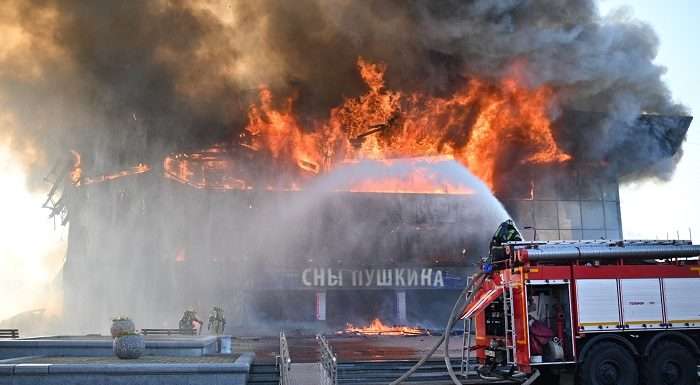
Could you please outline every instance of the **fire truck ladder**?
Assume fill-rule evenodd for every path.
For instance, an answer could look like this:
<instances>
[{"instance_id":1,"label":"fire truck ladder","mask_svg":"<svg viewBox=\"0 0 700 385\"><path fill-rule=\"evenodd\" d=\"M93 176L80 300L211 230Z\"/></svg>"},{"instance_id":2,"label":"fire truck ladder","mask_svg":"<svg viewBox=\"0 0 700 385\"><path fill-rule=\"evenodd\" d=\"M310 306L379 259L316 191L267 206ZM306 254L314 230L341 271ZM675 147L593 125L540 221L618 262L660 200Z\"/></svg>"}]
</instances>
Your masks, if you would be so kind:
<instances>
[{"instance_id":1,"label":"fire truck ladder","mask_svg":"<svg viewBox=\"0 0 700 385\"><path fill-rule=\"evenodd\" d=\"M464 378L468 378L470 374L471 364L472 340L472 318L467 316L464 320L463 345L462 349L461 360L460 373ZM467 286L471 285L472 277L467 277ZM473 289L467 292L466 297L469 297L472 293Z\"/></svg>"},{"instance_id":2,"label":"fire truck ladder","mask_svg":"<svg viewBox=\"0 0 700 385\"><path fill-rule=\"evenodd\" d=\"M505 334L506 360L507 364L514 365L516 356L516 341L515 323L512 299L513 297L513 288L509 285L503 289L503 305L504 307L503 318Z\"/></svg>"}]
</instances>

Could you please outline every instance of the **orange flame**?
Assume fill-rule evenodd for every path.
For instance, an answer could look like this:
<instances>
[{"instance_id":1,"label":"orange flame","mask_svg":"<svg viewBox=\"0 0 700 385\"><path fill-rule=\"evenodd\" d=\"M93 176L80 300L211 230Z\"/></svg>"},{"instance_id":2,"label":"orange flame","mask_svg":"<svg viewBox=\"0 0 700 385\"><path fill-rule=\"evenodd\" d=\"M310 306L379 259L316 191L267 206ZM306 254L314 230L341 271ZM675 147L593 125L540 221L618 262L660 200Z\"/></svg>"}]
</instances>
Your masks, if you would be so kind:
<instances>
[{"instance_id":1,"label":"orange flame","mask_svg":"<svg viewBox=\"0 0 700 385\"><path fill-rule=\"evenodd\" d=\"M250 105L246 130L251 135L251 143L243 144L257 151L267 151L277 161L290 161L302 170L316 174L344 161L358 159L383 159L399 157L449 155L460 161L493 190L499 163L511 146L517 146L519 153L525 154L520 163L540 163L563 162L572 158L558 147L553 136L549 112L553 102L553 92L547 85L531 89L520 85L515 78L507 78L496 84L473 78L452 94L445 97L437 97L418 92L406 93L385 89L384 79L386 65L371 63L359 57L357 64L360 74L369 89L363 96L347 99L339 106L331 110L327 121L317 122L310 127L301 127L293 111L293 98L287 98L281 108L275 109L271 90L261 87L259 104Z\"/></svg>"},{"instance_id":2,"label":"orange flame","mask_svg":"<svg viewBox=\"0 0 700 385\"><path fill-rule=\"evenodd\" d=\"M247 146L256 151L264 148L271 154L274 159L287 158L294 159L299 168L317 174L320 170L320 157L317 151L317 141L313 135L305 135L292 111L293 99L288 97L282 109L274 110L272 92L263 86L259 91L260 105L251 105L248 114L248 123L246 130L252 138L252 143Z\"/></svg>"},{"instance_id":3,"label":"orange flame","mask_svg":"<svg viewBox=\"0 0 700 385\"><path fill-rule=\"evenodd\" d=\"M82 179L81 184L86 185L114 180L120 178L132 175L140 174L145 173L151 170L151 166L146 164L140 163L138 165L121 170L111 174L108 174L91 177L86 177Z\"/></svg>"},{"instance_id":4,"label":"orange flame","mask_svg":"<svg viewBox=\"0 0 700 385\"><path fill-rule=\"evenodd\" d=\"M138 165L121 170L114 173L95 176L83 176L83 171L81 161L81 156L77 151L71 150L74 159L72 167L69 173L70 181L76 186L81 186L109 181L132 175L145 173L151 170L151 166L146 164L140 163Z\"/></svg>"},{"instance_id":5,"label":"orange flame","mask_svg":"<svg viewBox=\"0 0 700 385\"><path fill-rule=\"evenodd\" d=\"M273 94L267 86L259 89L259 101L248 108L248 123L238 140L241 147L233 150L230 145L217 145L199 152L174 154L166 157L163 164L165 176L197 188L248 190L253 188L253 173L235 153L246 150L272 162L270 169L281 169L280 175L291 169L295 170L290 181L272 177L262 188L277 190L300 190L308 178L359 160L382 160L401 158L417 158L411 175L392 175L355 181L339 190L343 191L460 194L471 194L471 188L454 181L446 181L429 168L420 165L432 156L437 160L456 159L493 190L499 170L509 167L508 162L540 164L568 161L572 157L561 150L554 139L550 111L554 104L553 90L545 85L533 88L524 87L518 79L524 63L516 63L512 76L496 82L472 78L447 96L435 96L420 92L407 93L386 88L384 76L388 66L381 63L372 63L360 57L357 62L358 72L369 90L359 97L346 99L338 106L330 110L327 119L308 123L304 127L294 111L294 97L286 97L282 103L275 103ZM74 186L96 183L150 171L150 166L142 164L112 174L95 177L83 177L80 155L73 150L74 162L70 177Z\"/></svg>"},{"instance_id":6,"label":"orange flame","mask_svg":"<svg viewBox=\"0 0 700 385\"><path fill-rule=\"evenodd\" d=\"M81 181L82 175L81 155L75 150L71 150L71 153L74 158L72 168L69 174L70 179L73 185L79 185Z\"/></svg>"},{"instance_id":7,"label":"orange flame","mask_svg":"<svg viewBox=\"0 0 700 385\"><path fill-rule=\"evenodd\" d=\"M220 146L214 146L203 151L190 153L182 153L171 155L165 158L163 165L164 171L166 177L189 185L196 188L203 189L205 188L223 190L247 190L252 188L247 181L240 177L240 173L239 164L229 157L227 148Z\"/></svg>"},{"instance_id":8,"label":"orange flame","mask_svg":"<svg viewBox=\"0 0 700 385\"><path fill-rule=\"evenodd\" d=\"M468 182L450 177L444 174L443 168L456 164L453 157L445 155L445 156L422 157L403 159L384 159L371 162L372 173L353 172L352 167L356 165L362 166L359 160L347 161L337 166L336 169L348 168L350 172L345 173L344 184L335 189L338 191L359 192L388 193L446 194L470 195L474 193L474 189ZM369 161L361 161L366 164Z\"/></svg>"},{"instance_id":9,"label":"orange flame","mask_svg":"<svg viewBox=\"0 0 700 385\"><path fill-rule=\"evenodd\" d=\"M422 328L394 325L396 326L389 326L384 324L376 317L368 326L360 327L353 326L352 324L347 324L345 329L337 333L340 334L356 334L373 336L380 335L400 336L417 335L424 335L429 334L427 330Z\"/></svg>"}]
</instances>

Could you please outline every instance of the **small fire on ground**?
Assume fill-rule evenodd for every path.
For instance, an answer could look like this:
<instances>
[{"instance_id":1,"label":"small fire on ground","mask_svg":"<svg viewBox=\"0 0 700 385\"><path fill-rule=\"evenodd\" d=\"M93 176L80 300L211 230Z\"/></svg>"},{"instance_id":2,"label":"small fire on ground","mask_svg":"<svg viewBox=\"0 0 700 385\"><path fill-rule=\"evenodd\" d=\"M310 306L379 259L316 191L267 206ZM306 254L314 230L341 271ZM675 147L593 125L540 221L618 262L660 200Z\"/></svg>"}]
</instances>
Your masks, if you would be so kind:
<instances>
[{"instance_id":1,"label":"small fire on ground","mask_svg":"<svg viewBox=\"0 0 700 385\"><path fill-rule=\"evenodd\" d=\"M368 325L358 327L348 323L344 329L336 332L337 335L352 335L375 336L419 336L430 335L429 330L424 328L396 325L385 325L382 321L376 318Z\"/></svg>"}]
</instances>

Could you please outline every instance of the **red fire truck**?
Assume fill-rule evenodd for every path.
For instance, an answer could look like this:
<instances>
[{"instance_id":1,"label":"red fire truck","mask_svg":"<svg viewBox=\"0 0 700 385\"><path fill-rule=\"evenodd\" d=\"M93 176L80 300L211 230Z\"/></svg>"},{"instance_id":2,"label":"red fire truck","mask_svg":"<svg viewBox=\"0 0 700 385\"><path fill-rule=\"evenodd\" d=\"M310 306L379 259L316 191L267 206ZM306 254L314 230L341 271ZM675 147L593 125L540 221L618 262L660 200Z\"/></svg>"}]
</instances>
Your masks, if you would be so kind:
<instances>
[{"instance_id":1,"label":"red fire truck","mask_svg":"<svg viewBox=\"0 0 700 385\"><path fill-rule=\"evenodd\" d=\"M550 377L545 383L556 383L557 372L563 369L574 369L580 385L658 385L667 384L694 385L698 384L697 359L700 354L700 266L697 258L700 254L700 246L687 241L514 241L494 246L488 260L484 261L485 274L461 317L472 321L475 338L470 348L478 360L480 376L487 378L511 376L515 373L532 373L536 370Z\"/></svg>"}]
</instances>

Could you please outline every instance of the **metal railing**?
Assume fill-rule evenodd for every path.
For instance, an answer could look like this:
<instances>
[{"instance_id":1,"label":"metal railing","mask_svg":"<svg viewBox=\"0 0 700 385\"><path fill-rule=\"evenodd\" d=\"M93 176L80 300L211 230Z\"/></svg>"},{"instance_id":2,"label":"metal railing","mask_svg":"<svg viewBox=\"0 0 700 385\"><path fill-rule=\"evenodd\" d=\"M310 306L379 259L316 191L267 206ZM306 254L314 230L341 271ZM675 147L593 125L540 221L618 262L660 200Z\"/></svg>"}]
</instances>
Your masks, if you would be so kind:
<instances>
[{"instance_id":1,"label":"metal railing","mask_svg":"<svg viewBox=\"0 0 700 385\"><path fill-rule=\"evenodd\" d=\"M337 385L337 359L325 337L319 334L316 337L320 347L320 354L321 358L320 369L321 385Z\"/></svg>"},{"instance_id":2,"label":"metal railing","mask_svg":"<svg viewBox=\"0 0 700 385\"><path fill-rule=\"evenodd\" d=\"M463 340L461 356L460 373L464 378L468 378L471 370L470 365L471 358L472 354L473 345L472 332L472 317L465 317L463 325L464 325ZM471 284L472 277L471 276L467 278L467 285ZM469 290L466 295L467 299L471 295L473 290ZM469 304L464 305L468 306Z\"/></svg>"},{"instance_id":3,"label":"metal railing","mask_svg":"<svg viewBox=\"0 0 700 385\"><path fill-rule=\"evenodd\" d=\"M290 355L287 341L286 336L281 330L279 340L279 347L278 366L280 378L279 385L288 385L291 383L289 377L289 373L291 369L291 359Z\"/></svg>"}]
</instances>

